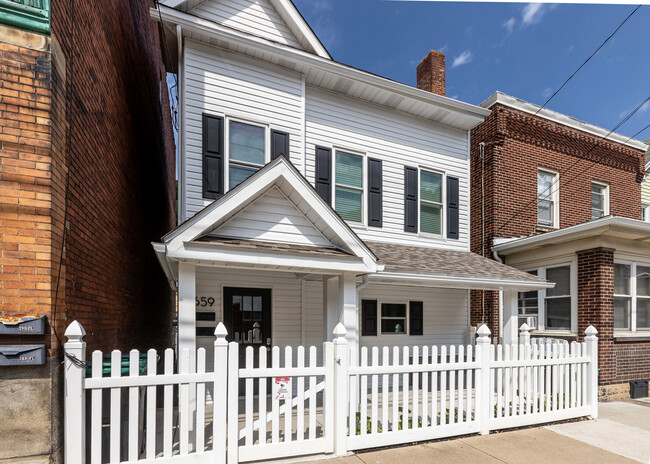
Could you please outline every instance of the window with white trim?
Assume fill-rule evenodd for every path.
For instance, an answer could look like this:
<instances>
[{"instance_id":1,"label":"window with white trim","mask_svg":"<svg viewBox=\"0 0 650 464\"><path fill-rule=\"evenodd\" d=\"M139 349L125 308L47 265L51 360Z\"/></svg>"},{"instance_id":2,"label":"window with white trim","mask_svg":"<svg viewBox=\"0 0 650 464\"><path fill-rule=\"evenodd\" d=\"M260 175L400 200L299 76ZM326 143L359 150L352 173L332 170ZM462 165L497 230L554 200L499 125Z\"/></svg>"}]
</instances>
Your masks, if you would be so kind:
<instances>
[{"instance_id":1,"label":"window with white trim","mask_svg":"<svg viewBox=\"0 0 650 464\"><path fill-rule=\"evenodd\" d=\"M614 330L619 331L629 331L633 332L650 330L650 265L638 263L621 263L617 262L614 266Z\"/></svg>"},{"instance_id":2,"label":"window with white trim","mask_svg":"<svg viewBox=\"0 0 650 464\"><path fill-rule=\"evenodd\" d=\"M574 312L575 286L571 277L572 264L562 264L546 267L526 271L554 283L556 287L538 291L518 292L519 324L527 323L530 327L542 330L557 330L568 331L572 329L572 320Z\"/></svg>"},{"instance_id":3,"label":"window with white trim","mask_svg":"<svg viewBox=\"0 0 650 464\"><path fill-rule=\"evenodd\" d=\"M539 311L538 292L534 290L532 291L522 292L518 292L519 327L525 322L531 329L536 329L538 326L538 315ZM533 270L528 272L535 276L539 275L537 270Z\"/></svg>"},{"instance_id":4,"label":"window with white trim","mask_svg":"<svg viewBox=\"0 0 650 464\"><path fill-rule=\"evenodd\" d=\"M267 128L264 126L247 123L235 120L228 120L228 181L229 189L233 188L239 184L266 164L267 160Z\"/></svg>"},{"instance_id":5,"label":"window with white trim","mask_svg":"<svg viewBox=\"0 0 650 464\"><path fill-rule=\"evenodd\" d=\"M591 219L594 220L609 215L609 187L607 184L596 182L591 182Z\"/></svg>"},{"instance_id":6,"label":"window with white trim","mask_svg":"<svg viewBox=\"0 0 650 464\"><path fill-rule=\"evenodd\" d=\"M644 204L643 203L641 207L642 211L642 220L645 222L650 222L650 205Z\"/></svg>"},{"instance_id":7,"label":"window with white trim","mask_svg":"<svg viewBox=\"0 0 650 464\"><path fill-rule=\"evenodd\" d=\"M335 179L334 208L337 212L344 220L356 223L364 223L364 156L347 152L346 151L336 150L335 154L334 181Z\"/></svg>"},{"instance_id":8,"label":"window with white trim","mask_svg":"<svg viewBox=\"0 0 650 464\"><path fill-rule=\"evenodd\" d=\"M419 214L419 231L423 233L437 235L442 235L443 231L443 174L437 172L420 169Z\"/></svg>"},{"instance_id":9,"label":"window with white trim","mask_svg":"<svg viewBox=\"0 0 650 464\"><path fill-rule=\"evenodd\" d=\"M559 174L550 170L538 169L537 178L537 188L538 216L537 223L541 226L559 228L558 217L559 208L558 199L558 182Z\"/></svg>"},{"instance_id":10,"label":"window with white trim","mask_svg":"<svg viewBox=\"0 0 650 464\"><path fill-rule=\"evenodd\" d=\"M403 303L381 303L381 323L380 321L381 334L407 334L407 304Z\"/></svg>"}]
</instances>

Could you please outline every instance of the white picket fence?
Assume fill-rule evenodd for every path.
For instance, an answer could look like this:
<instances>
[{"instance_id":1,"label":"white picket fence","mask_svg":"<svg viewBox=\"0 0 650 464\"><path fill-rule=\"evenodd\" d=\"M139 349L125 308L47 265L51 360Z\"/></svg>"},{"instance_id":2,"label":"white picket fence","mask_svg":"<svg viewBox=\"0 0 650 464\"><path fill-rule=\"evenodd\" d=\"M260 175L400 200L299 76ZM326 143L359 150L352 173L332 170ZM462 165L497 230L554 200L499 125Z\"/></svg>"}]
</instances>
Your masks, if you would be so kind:
<instances>
[{"instance_id":1,"label":"white picket fence","mask_svg":"<svg viewBox=\"0 0 650 464\"><path fill-rule=\"evenodd\" d=\"M522 326L520 345L491 345L488 327L479 327L476 346L362 347L357 364L355 354L348 349L345 329L340 323L335 329L333 342L324 342L320 358L317 347L286 349L260 347L256 363L253 347L246 350L243 366L239 366L239 344L226 342L226 329L221 323L216 330L214 372L206 373L205 350L199 349L196 355L196 372L190 372L190 352L182 352L176 368L173 350L166 350L162 359L163 373L157 373L158 356L155 350L148 350L146 372L139 372L139 352L129 352L128 375L121 376L122 353L112 351L110 377L102 376L102 352L92 353L92 374L86 378L84 329L75 321L67 329L65 380L65 463L233 463L318 454L343 455L352 450L462 435L584 416L597 417L597 331L590 325L583 343L531 342L527 326ZM280 398L275 382L279 379L291 379Z\"/></svg>"}]
</instances>

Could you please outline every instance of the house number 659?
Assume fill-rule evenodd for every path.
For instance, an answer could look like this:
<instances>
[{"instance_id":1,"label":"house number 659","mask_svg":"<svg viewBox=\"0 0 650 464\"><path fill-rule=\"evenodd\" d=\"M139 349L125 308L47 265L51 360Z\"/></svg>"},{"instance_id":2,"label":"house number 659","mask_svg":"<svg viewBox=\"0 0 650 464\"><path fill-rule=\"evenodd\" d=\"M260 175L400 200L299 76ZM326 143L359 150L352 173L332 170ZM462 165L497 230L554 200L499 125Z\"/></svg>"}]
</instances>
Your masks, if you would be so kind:
<instances>
[{"instance_id":1,"label":"house number 659","mask_svg":"<svg viewBox=\"0 0 650 464\"><path fill-rule=\"evenodd\" d=\"M199 306L204 307L208 306L212 307L215 303L215 299L212 297L196 297L196 304L197 308Z\"/></svg>"}]
</instances>

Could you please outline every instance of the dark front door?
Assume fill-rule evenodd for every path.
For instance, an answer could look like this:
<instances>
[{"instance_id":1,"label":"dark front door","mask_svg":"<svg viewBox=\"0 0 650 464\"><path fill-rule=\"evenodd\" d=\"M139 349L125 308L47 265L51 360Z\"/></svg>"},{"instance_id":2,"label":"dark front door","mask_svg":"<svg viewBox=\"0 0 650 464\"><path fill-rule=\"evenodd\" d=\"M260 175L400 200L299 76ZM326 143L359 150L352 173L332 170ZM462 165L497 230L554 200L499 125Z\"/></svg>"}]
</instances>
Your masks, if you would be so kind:
<instances>
[{"instance_id":1,"label":"dark front door","mask_svg":"<svg viewBox=\"0 0 650 464\"><path fill-rule=\"evenodd\" d=\"M259 350L260 346L271 347L271 289L266 289L224 287L224 322L228 331L230 341L234 341L240 344L240 367L245 367L245 349L251 345L254 349L254 360L257 367Z\"/></svg>"}]
</instances>

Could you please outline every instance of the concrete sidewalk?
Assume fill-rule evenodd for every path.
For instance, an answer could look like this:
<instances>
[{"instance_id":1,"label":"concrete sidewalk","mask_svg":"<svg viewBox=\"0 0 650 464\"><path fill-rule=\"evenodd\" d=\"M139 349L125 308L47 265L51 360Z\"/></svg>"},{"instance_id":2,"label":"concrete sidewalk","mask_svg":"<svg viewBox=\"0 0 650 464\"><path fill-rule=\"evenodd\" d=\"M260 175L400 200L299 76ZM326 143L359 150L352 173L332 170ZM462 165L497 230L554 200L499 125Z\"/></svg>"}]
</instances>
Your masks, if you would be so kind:
<instances>
[{"instance_id":1,"label":"concrete sidewalk","mask_svg":"<svg viewBox=\"0 0 650 464\"><path fill-rule=\"evenodd\" d=\"M491 434L486 436L476 436L367 452L321 462L329 464L389 464L442 463L475 464L490 463L529 464L574 463L588 462L592 464L631 464L635 461L564 436L544 428L531 428L522 430Z\"/></svg>"},{"instance_id":2,"label":"concrete sidewalk","mask_svg":"<svg viewBox=\"0 0 650 464\"><path fill-rule=\"evenodd\" d=\"M650 399L599 403L599 419L573 422L491 434L484 436L474 436L359 453L351 456L323 461L328 464L376 464L455 463L510 463L514 464L579 463L586 462L597 464L650 463Z\"/></svg>"}]
</instances>

